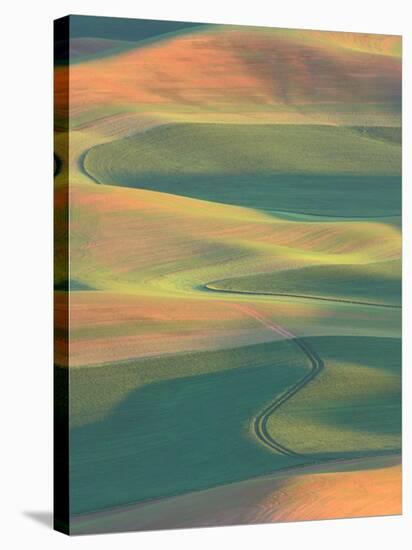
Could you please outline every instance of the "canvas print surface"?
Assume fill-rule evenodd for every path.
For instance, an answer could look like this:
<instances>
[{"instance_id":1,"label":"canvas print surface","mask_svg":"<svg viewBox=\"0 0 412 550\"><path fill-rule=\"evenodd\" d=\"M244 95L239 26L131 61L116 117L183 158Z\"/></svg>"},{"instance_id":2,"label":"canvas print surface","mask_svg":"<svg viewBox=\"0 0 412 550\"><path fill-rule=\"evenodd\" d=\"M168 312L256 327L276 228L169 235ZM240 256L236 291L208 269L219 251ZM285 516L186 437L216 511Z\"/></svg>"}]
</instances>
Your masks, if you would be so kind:
<instances>
[{"instance_id":1,"label":"canvas print surface","mask_svg":"<svg viewBox=\"0 0 412 550\"><path fill-rule=\"evenodd\" d=\"M76 16L59 19L55 27L55 528L74 534L401 514L401 37L395 36Z\"/></svg>"}]
</instances>

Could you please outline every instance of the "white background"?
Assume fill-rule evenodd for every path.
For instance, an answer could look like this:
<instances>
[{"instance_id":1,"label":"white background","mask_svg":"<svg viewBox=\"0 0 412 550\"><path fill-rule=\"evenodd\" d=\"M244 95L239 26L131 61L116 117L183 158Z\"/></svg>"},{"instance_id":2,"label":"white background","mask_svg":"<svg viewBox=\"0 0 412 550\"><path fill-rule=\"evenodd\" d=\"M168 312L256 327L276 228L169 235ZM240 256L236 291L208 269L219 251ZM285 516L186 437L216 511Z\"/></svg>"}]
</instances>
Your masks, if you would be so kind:
<instances>
[{"instance_id":1,"label":"white background","mask_svg":"<svg viewBox=\"0 0 412 550\"><path fill-rule=\"evenodd\" d=\"M404 517L378 518L195 530L91 536L70 538L50 530L52 498L52 179L52 20L68 13L304 28L398 34L404 34L404 103L405 125L410 122L411 66L411 26L407 0L300 0L255 0L246 4L236 0L205 1L155 0L144 2L133 0L29 1L16 0L3 3L0 32L0 79L1 103L0 132L2 156L0 174L0 294L1 329L0 440L0 544L6 549L36 547L42 549L79 548L158 548L179 549L276 547L339 550L410 548L407 538L412 539L410 457L411 451L410 426L410 371L411 346L404 337ZM409 183L410 168L404 168L404 282L411 279L410 259L411 207ZM411 144L404 130L404 162L408 161ZM410 305L410 285L404 289L405 305ZM410 323L405 317L404 335L411 334Z\"/></svg>"}]
</instances>

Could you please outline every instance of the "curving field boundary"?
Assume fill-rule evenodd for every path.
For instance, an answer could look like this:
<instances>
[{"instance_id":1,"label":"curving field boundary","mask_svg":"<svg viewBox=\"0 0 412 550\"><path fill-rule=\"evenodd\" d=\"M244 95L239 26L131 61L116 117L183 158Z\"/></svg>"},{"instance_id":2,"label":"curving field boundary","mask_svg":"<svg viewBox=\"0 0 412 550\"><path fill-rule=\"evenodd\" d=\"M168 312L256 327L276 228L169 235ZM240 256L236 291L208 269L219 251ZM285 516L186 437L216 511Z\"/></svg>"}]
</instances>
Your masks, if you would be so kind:
<instances>
[{"instance_id":1,"label":"curving field boundary","mask_svg":"<svg viewBox=\"0 0 412 550\"><path fill-rule=\"evenodd\" d=\"M256 416L253 426L256 436L261 442L280 453L286 455L296 457L305 457L305 455L298 453L276 441L269 432L267 426L270 416L280 407L302 389L317 376L324 368L324 362L317 353L305 340L296 336L280 325L268 320L256 311L250 308L237 306L243 311L271 330L291 340L306 356L309 359L311 367L307 375L302 378L295 384L281 394Z\"/></svg>"},{"instance_id":2,"label":"curving field boundary","mask_svg":"<svg viewBox=\"0 0 412 550\"><path fill-rule=\"evenodd\" d=\"M390 308L397 309L401 309L402 305L390 304L384 304L378 303L344 299L340 298L329 298L321 296L305 295L285 293L259 292L236 290L221 289L213 287L210 283L203 286L206 291L233 294L238 294L254 296L262 296L285 297L299 298L329 302L345 303L349 304L376 307Z\"/></svg>"}]
</instances>

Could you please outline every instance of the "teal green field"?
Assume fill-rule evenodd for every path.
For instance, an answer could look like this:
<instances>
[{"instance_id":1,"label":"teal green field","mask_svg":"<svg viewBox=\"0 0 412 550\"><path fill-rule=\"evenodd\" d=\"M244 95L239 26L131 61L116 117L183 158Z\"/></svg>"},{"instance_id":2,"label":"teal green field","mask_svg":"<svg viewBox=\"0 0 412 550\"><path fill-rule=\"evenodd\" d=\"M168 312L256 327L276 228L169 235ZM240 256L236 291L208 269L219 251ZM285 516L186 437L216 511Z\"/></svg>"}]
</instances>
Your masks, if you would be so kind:
<instances>
[{"instance_id":1,"label":"teal green field","mask_svg":"<svg viewBox=\"0 0 412 550\"><path fill-rule=\"evenodd\" d=\"M328 369L269 418L269 432L281 443L297 453L267 453L263 445L254 445L253 415L262 405L273 400L273 387L280 394L306 374L310 367L299 355L292 342L286 341L217 352L205 352L100 368L99 383L95 383L94 367L77 371L71 380L73 393L76 397L72 411L74 422L93 412L99 420L73 428L71 442L76 450L72 456L73 498L81 507L73 511L79 513L121 505L124 499L149 500L161 498L166 490L169 496L257 477L281 469L313 461L358 457L396 452L400 445L400 341L395 339L351 337L343 338L320 338L307 340L327 359ZM122 369L122 390L128 396L118 403L118 389L109 389L118 369ZM101 414L111 403L111 414L102 420ZM122 465L121 476L112 474L120 460ZM90 402L88 411L84 410L85 392ZM168 379L167 370L172 370L176 378ZM136 380L145 380L144 384L136 389Z\"/></svg>"},{"instance_id":2,"label":"teal green field","mask_svg":"<svg viewBox=\"0 0 412 550\"><path fill-rule=\"evenodd\" d=\"M85 170L99 183L139 188L181 195L198 199L267 210L300 212L308 214L363 217L400 215L400 176L401 154L399 144L392 142L395 132L382 132L382 127L379 138L366 127L364 134L350 128L308 125L272 125L204 124L181 124L156 128L137 136L96 146L88 151L84 159Z\"/></svg>"}]
</instances>

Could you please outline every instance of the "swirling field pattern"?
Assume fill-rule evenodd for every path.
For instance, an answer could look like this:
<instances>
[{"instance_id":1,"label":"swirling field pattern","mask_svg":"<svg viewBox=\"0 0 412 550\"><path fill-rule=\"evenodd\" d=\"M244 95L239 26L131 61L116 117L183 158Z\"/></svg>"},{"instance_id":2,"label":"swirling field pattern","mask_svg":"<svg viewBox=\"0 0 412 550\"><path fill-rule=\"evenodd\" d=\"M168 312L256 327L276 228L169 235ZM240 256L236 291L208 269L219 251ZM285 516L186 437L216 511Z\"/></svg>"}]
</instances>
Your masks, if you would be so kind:
<instances>
[{"instance_id":1,"label":"swirling field pattern","mask_svg":"<svg viewBox=\"0 0 412 550\"><path fill-rule=\"evenodd\" d=\"M59 367L70 372L70 508L72 533L233 524L393 514L401 513L401 38L393 36L193 24L71 16L69 89L63 85L68 66L56 64L56 208L59 215L59 195L69 181L70 277L56 269L57 325L64 322L58 307L70 290L70 351L68 365L58 337L55 342ZM68 155L62 144L69 138ZM67 115L70 129L62 128Z\"/></svg>"}]
</instances>

